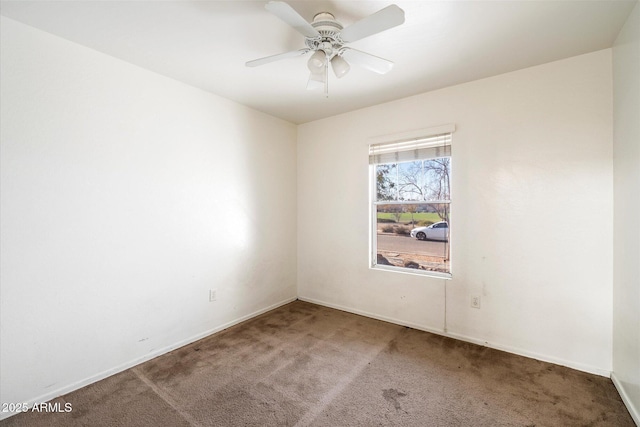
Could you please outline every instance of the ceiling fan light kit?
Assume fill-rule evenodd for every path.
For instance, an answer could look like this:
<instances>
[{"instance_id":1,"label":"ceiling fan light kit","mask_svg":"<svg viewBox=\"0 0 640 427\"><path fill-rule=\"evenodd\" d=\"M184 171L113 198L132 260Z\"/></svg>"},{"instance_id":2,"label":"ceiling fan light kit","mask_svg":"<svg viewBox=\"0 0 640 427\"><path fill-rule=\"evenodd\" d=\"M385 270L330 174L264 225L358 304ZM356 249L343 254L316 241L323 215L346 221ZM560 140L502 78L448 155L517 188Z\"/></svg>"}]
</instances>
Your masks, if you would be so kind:
<instances>
[{"instance_id":1,"label":"ceiling fan light kit","mask_svg":"<svg viewBox=\"0 0 640 427\"><path fill-rule=\"evenodd\" d=\"M331 59L331 63L333 71L337 78L341 78L349 72L350 68L349 63L340 56L336 55Z\"/></svg>"},{"instance_id":2,"label":"ceiling fan light kit","mask_svg":"<svg viewBox=\"0 0 640 427\"><path fill-rule=\"evenodd\" d=\"M307 85L307 89L312 90L321 90L326 88L327 82L326 74L324 68L321 72L317 73L311 73Z\"/></svg>"},{"instance_id":3,"label":"ceiling fan light kit","mask_svg":"<svg viewBox=\"0 0 640 427\"><path fill-rule=\"evenodd\" d=\"M246 63L247 67L254 67L290 57L301 56L313 52L306 65L311 72L307 86L311 90L323 88L326 96L328 96L328 67L330 63L336 77L340 78L346 75L350 69L350 65L347 59L352 63L380 74L384 74L390 71L394 62L345 46L345 43L353 42L389 29L404 23L404 11L395 5L391 5L345 28L335 18L333 14L326 12L322 12L315 15L312 23L309 23L288 4L280 1L271 1L264 5L266 9L305 36L305 42L306 48L254 60Z\"/></svg>"},{"instance_id":4,"label":"ceiling fan light kit","mask_svg":"<svg viewBox=\"0 0 640 427\"><path fill-rule=\"evenodd\" d=\"M323 71L324 69L327 56L325 52L321 50L317 50L308 60L307 65L311 73L318 73Z\"/></svg>"}]
</instances>

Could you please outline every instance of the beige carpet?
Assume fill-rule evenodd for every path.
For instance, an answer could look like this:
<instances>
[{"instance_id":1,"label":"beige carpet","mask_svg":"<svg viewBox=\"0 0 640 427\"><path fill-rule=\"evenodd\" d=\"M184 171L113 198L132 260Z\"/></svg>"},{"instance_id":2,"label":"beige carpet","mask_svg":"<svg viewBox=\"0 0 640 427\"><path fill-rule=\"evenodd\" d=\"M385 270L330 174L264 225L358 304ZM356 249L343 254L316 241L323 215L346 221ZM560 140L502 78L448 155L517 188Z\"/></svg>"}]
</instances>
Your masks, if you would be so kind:
<instances>
[{"instance_id":1,"label":"beige carpet","mask_svg":"<svg viewBox=\"0 0 640 427\"><path fill-rule=\"evenodd\" d=\"M266 314L54 400L63 406L69 401L74 409L68 413L23 413L0 422L4 426L408 426L634 426L633 421L609 379L467 343L303 302L296 301Z\"/></svg>"}]
</instances>

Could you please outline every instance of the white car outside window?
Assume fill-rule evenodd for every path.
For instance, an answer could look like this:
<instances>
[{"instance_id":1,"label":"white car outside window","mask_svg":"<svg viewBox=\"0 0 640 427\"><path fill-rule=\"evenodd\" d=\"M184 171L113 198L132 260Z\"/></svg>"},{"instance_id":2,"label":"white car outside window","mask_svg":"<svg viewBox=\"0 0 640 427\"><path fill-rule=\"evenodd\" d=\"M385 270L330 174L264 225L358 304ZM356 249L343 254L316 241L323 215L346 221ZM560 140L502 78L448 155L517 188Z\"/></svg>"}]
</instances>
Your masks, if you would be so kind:
<instances>
[{"instance_id":1,"label":"white car outside window","mask_svg":"<svg viewBox=\"0 0 640 427\"><path fill-rule=\"evenodd\" d=\"M419 227L412 229L410 236L419 240L431 240L448 241L448 223L445 221L441 221L425 227Z\"/></svg>"}]
</instances>

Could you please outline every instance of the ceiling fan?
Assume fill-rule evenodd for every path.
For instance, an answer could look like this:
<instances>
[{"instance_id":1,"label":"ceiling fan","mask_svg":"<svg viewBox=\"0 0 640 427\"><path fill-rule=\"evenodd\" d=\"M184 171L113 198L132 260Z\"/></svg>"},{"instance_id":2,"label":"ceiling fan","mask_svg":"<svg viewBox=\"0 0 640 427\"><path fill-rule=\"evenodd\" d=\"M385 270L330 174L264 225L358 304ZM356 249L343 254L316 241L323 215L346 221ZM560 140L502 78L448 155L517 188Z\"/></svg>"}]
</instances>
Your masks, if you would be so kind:
<instances>
[{"instance_id":1,"label":"ceiling fan","mask_svg":"<svg viewBox=\"0 0 640 427\"><path fill-rule=\"evenodd\" d=\"M390 5L367 17L360 20L345 28L335 18L333 14L326 12L322 12L315 15L312 22L308 22L287 3L280 1L271 1L264 5L266 9L305 36L305 48L266 57L246 62L245 66L254 67L287 58L301 56L313 52L308 61L307 65L311 73L307 85L307 89L324 89L324 93L328 96L328 69L330 64L336 77L340 78L347 74L350 69L350 63L356 64L371 71L381 74L389 72L393 66L393 62L346 46L345 44L359 40L397 26L404 23L404 11L396 5Z\"/></svg>"}]
</instances>

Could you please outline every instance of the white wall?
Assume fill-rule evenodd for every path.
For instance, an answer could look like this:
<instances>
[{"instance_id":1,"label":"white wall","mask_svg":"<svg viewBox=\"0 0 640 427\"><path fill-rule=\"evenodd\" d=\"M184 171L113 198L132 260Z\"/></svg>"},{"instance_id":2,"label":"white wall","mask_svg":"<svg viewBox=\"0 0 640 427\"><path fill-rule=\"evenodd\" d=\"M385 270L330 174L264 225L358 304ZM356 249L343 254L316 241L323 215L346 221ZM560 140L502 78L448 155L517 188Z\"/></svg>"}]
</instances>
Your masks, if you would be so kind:
<instances>
[{"instance_id":1,"label":"white wall","mask_svg":"<svg viewBox=\"0 0 640 427\"><path fill-rule=\"evenodd\" d=\"M608 376L612 362L612 84L610 49L440 90L302 125L298 130L298 293L305 299L428 330L444 332L446 304L446 328L450 335ZM450 123L457 125L453 143L452 261L453 277L451 281L368 269L368 138ZM481 294L483 306L478 310L470 307L470 294Z\"/></svg>"},{"instance_id":2,"label":"white wall","mask_svg":"<svg viewBox=\"0 0 640 427\"><path fill-rule=\"evenodd\" d=\"M37 401L52 397L184 343L251 314L296 298L296 261L296 126L2 17L1 142L1 390L2 402ZM208 289L217 289L217 302L208 302Z\"/></svg>"},{"instance_id":3,"label":"white wall","mask_svg":"<svg viewBox=\"0 0 640 427\"><path fill-rule=\"evenodd\" d=\"M635 420L640 426L640 227L639 223L640 215L640 4L637 4L617 39L613 49L614 115L614 272L613 305L614 309L613 326L613 379Z\"/></svg>"}]
</instances>

